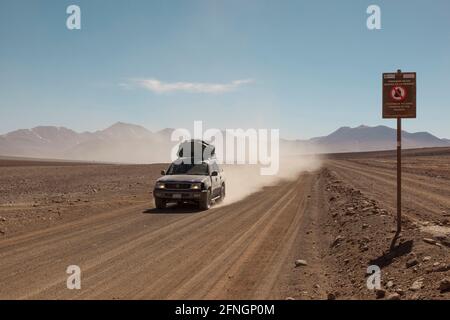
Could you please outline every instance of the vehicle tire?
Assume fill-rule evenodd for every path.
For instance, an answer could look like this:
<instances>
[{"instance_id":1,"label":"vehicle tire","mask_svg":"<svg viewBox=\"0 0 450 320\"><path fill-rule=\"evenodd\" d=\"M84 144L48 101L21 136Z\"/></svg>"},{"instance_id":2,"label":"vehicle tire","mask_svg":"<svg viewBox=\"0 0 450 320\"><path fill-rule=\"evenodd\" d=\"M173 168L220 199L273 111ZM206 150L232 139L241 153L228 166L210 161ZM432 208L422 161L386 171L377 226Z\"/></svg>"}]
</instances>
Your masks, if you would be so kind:
<instances>
[{"instance_id":1,"label":"vehicle tire","mask_svg":"<svg viewBox=\"0 0 450 320\"><path fill-rule=\"evenodd\" d=\"M220 196L221 201L224 200L224 199L226 195L226 191L225 184L223 184L221 190L221 198Z\"/></svg>"},{"instance_id":2,"label":"vehicle tire","mask_svg":"<svg viewBox=\"0 0 450 320\"><path fill-rule=\"evenodd\" d=\"M159 198L155 198L155 205L157 209L165 209L166 207L166 200Z\"/></svg>"},{"instance_id":3,"label":"vehicle tire","mask_svg":"<svg viewBox=\"0 0 450 320\"><path fill-rule=\"evenodd\" d=\"M219 197L218 202L222 202L224 200L226 193L225 185L224 183L221 187L220 194L220 199Z\"/></svg>"},{"instance_id":4,"label":"vehicle tire","mask_svg":"<svg viewBox=\"0 0 450 320\"><path fill-rule=\"evenodd\" d=\"M199 205L200 209L203 210L208 210L210 208L211 204L211 190L208 190L205 198L200 200Z\"/></svg>"}]
</instances>

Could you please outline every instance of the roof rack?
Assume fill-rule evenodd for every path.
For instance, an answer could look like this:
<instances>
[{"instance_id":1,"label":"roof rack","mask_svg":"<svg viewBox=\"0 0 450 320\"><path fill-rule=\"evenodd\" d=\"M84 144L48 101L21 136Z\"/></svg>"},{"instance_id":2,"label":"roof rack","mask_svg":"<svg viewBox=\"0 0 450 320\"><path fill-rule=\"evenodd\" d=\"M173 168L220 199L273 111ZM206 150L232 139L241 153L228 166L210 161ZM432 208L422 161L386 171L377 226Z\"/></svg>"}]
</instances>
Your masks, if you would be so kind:
<instances>
[{"instance_id":1,"label":"roof rack","mask_svg":"<svg viewBox=\"0 0 450 320\"><path fill-rule=\"evenodd\" d=\"M177 154L181 159L183 157L187 158L187 157L204 160L215 158L215 147L212 145L202 140L194 139L190 140L184 141L180 144Z\"/></svg>"}]
</instances>

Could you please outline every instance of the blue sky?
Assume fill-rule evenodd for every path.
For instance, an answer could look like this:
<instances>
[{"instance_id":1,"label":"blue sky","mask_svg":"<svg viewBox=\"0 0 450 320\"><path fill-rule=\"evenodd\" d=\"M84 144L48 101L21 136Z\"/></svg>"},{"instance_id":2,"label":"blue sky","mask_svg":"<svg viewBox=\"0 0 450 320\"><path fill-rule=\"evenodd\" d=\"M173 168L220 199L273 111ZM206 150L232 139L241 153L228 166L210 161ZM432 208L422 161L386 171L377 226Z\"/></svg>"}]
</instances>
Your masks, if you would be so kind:
<instances>
[{"instance_id":1,"label":"blue sky","mask_svg":"<svg viewBox=\"0 0 450 320\"><path fill-rule=\"evenodd\" d=\"M169 127L191 127L194 120L203 120L206 127L227 128L280 128L281 136L289 138L306 138L327 134L341 126L374 125L395 125L394 120L381 120L381 73L398 70L416 71L418 78L418 119L404 120L404 129L410 131L428 131L440 137L450 138L450 6L449 0L346 1L204 0L130 1L0 0L0 133L41 125L61 125L80 131L102 129L117 121L139 124L153 130ZM369 31L366 26L366 9L371 3L381 6L382 30ZM81 6L81 30L67 30L66 25L66 9L71 3Z\"/></svg>"}]
</instances>

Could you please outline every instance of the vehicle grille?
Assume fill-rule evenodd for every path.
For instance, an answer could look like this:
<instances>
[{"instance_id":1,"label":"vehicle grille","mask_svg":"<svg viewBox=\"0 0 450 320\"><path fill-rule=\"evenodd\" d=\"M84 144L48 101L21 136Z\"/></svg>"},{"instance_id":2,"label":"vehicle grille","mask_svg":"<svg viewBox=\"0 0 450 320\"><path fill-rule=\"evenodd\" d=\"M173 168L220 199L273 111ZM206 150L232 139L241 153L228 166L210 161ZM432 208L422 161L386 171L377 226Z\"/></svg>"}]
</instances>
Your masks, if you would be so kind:
<instances>
[{"instance_id":1,"label":"vehicle grille","mask_svg":"<svg viewBox=\"0 0 450 320\"><path fill-rule=\"evenodd\" d=\"M192 184L186 183L165 183L165 188L168 189L173 190L177 190L190 189L191 185Z\"/></svg>"}]
</instances>

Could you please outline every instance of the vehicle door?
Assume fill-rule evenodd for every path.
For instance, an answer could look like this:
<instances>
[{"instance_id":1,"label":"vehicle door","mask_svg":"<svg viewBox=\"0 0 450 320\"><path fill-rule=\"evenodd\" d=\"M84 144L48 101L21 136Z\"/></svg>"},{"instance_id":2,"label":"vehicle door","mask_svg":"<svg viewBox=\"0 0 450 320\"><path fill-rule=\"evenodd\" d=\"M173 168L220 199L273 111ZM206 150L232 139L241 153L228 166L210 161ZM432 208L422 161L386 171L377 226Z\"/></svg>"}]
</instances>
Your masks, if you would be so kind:
<instances>
[{"instance_id":1,"label":"vehicle door","mask_svg":"<svg viewBox=\"0 0 450 320\"><path fill-rule=\"evenodd\" d=\"M216 163L212 163L210 167L210 174L213 174L211 173L215 171L219 174L216 176L211 176L212 189L212 193L213 197L216 197L221 194L220 193L221 182L220 179L220 171L218 166Z\"/></svg>"}]
</instances>

